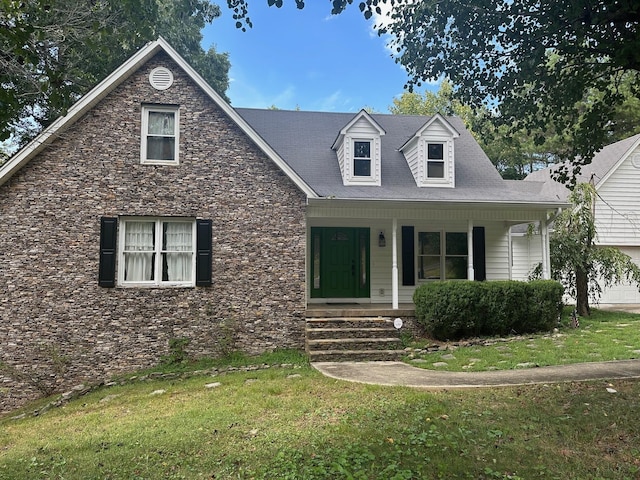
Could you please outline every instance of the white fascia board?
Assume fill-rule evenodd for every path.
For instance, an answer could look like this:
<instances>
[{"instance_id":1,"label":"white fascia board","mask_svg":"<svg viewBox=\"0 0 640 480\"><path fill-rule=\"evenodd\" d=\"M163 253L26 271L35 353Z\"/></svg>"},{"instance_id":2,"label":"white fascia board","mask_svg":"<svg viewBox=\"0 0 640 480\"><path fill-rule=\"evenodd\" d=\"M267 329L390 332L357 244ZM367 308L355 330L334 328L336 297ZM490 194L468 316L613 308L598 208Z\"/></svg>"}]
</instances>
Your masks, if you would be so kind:
<instances>
[{"instance_id":1,"label":"white fascia board","mask_svg":"<svg viewBox=\"0 0 640 480\"><path fill-rule=\"evenodd\" d=\"M373 127L378 131L378 135L383 136L387 133L371 116L366 110L363 109L351 119L340 131L338 135L331 148L334 150L338 149L349 129L359 120L363 118Z\"/></svg>"},{"instance_id":2,"label":"white fascia board","mask_svg":"<svg viewBox=\"0 0 640 480\"><path fill-rule=\"evenodd\" d=\"M69 108L66 114L58 118L35 138L12 157L0 169L0 185L4 184L15 173L46 147L79 118L112 91L150 58L157 53L161 46L157 41L148 43L79 100Z\"/></svg>"},{"instance_id":3,"label":"white fascia board","mask_svg":"<svg viewBox=\"0 0 640 480\"><path fill-rule=\"evenodd\" d=\"M211 86L162 38L157 41L167 53L196 83L240 128L294 183L299 188L309 197L313 198L318 196L315 192L277 153Z\"/></svg>"},{"instance_id":4,"label":"white fascia board","mask_svg":"<svg viewBox=\"0 0 640 480\"><path fill-rule=\"evenodd\" d=\"M405 148L409 146L412 142L422 136L425 130L426 130L436 121L440 121L453 139L458 138L460 134L441 114L437 113L431 117L421 128L417 130L415 134L406 141L398 150L402 152Z\"/></svg>"},{"instance_id":5,"label":"white fascia board","mask_svg":"<svg viewBox=\"0 0 640 480\"><path fill-rule=\"evenodd\" d=\"M320 205L324 202L333 202L335 206L365 206L373 204L377 204L382 207L384 203L388 203L390 206L404 208L423 208L427 205L445 210L458 209L479 210L488 209L492 210L505 209L518 209L554 211L558 209L568 208L572 205L567 202L515 202L493 201L482 201L474 202L470 201L440 200L435 201L410 199L377 199L355 198L317 197L308 201L309 205Z\"/></svg>"},{"instance_id":6,"label":"white fascia board","mask_svg":"<svg viewBox=\"0 0 640 480\"><path fill-rule=\"evenodd\" d=\"M297 174L250 126L189 64L160 36L156 41L150 42L131 57L71 107L65 116L59 118L55 121L0 168L0 185L6 182L16 172L55 139L61 133L96 104L112 91L142 65L161 50L165 51L241 129L309 198L317 197L316 193Z\"/></svg>"}]
</instances>

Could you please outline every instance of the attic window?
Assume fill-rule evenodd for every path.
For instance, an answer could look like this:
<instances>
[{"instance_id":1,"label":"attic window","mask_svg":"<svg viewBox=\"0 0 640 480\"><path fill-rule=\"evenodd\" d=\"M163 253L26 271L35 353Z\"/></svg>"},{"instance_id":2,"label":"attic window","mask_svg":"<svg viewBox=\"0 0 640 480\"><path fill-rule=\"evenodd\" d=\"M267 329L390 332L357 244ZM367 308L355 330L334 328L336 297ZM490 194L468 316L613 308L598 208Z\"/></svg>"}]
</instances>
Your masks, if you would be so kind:
<instances>
[{"instance_id":1,"label":"attic window","mask_svg":"<svg viewBox=\"0 0 640 480\"><path fill-rule=\"evenodd\" d=\"M444 150L444 143L429 143L427 149L427 178L444 178L445 171Z\"/></svg>"},{"instance_id":2,"label":"attic window","mask_svg":"<svg viewBox=\"0 0 640 480\"><path fill-rule=\"evenodd\" d=\"M178 164L179 138L179 106L156 106L150 105L142 107L141 163L146 164Z\"/></svg>"},{"instance_id":3,"label":"attic window","mask_svg":"<svg viewBox=\"0 0 640 480\"><path fill-rule=\"evenodd\" d=\"M157 90L165 90L169 88L173 83L173 76L171 71L164 67L157 67L150 72L149 77L149 81L152 86Z\"/></svg>"},{"instance_id":4,"label":"attic window","mask_svg":"<svg viewBox=\"0 0 640 480\"><path fill-rule=\"evenodd\" d=\"M359 177L371 177L371 143L368 141L354 141L354 176Z\"/></svg>"}]
</instances>

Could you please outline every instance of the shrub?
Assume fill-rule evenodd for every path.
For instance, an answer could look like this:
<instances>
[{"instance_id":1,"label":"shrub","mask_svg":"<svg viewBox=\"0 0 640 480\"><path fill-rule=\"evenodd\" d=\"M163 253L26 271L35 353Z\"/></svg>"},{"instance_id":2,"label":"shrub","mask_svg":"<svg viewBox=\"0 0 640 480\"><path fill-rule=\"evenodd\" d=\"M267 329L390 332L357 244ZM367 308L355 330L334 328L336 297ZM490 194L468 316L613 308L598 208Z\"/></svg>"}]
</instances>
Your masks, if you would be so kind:
<instances>
[{"instance_id":1,"label":"shrub","mask_svg":"<svg viewBox=\"0 0 640 480\"><path fill-rule=\"evenodd\" d=\"M434 339L447 340L483 335L503 335L511 333L527 333L544 330L550 330L556 323L561 310L563 289L559 283L554 281L536 281L527 283L514 281L481 282L463 281L443 281L424 284L414 291L414 300L417 320Z\"/></svg>"}]
</instances>

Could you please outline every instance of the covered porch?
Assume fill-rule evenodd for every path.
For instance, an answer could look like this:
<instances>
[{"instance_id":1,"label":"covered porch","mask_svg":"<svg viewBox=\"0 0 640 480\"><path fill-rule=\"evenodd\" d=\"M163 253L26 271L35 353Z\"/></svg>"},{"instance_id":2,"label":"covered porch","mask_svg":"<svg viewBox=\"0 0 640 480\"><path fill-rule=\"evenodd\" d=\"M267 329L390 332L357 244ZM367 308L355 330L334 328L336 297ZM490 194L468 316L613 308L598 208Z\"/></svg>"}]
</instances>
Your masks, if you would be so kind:
<instances>
[{"instance_id":1,"label":"covered porch","mask_svg":"<svg viewBox=\"0 0 640 480\"><path fill-rule=\"evenodd\" d=\"M320 311L337 316L353 316L354 312L372 316L414 317L415 313L412 299L415 289L421 284L435 280L511 280L513 263L510 234L510 226L521 223L540 224L541 238L539 261L543 266L543 278L549 278L549 256L547 226L555 211L555 206L528 204L415 202L318 199L309 203L307 214L307 313L316 317Z\"/></svg>"}]
</instances>

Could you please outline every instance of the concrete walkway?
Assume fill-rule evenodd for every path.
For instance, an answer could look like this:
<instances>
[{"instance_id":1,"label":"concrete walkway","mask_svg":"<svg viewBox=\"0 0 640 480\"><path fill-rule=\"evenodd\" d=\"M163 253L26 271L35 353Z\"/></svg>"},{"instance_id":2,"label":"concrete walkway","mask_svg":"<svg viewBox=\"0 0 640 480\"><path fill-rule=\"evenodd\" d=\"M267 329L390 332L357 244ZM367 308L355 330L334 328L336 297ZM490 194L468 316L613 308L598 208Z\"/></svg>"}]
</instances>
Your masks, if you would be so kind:
<instances>
[{"instance_id":1,"label":"concrete walkway","mask_svg":"<svg viewBox=\"0 0 640 480\"><path fill-rule=\"evenodd\" d=\"M443 389L525 385L594 380L634 379L640 377L640 359L620 361L599 362L547 367L481 372L446 372L421 369L402 362L315 362L311 365L326 376L337 379L361 383L394 386L405 386L429 389Z\"/></svg>"}]
</instances>

